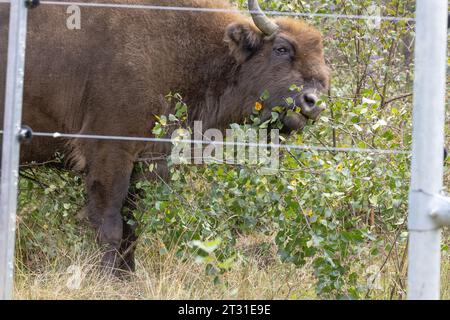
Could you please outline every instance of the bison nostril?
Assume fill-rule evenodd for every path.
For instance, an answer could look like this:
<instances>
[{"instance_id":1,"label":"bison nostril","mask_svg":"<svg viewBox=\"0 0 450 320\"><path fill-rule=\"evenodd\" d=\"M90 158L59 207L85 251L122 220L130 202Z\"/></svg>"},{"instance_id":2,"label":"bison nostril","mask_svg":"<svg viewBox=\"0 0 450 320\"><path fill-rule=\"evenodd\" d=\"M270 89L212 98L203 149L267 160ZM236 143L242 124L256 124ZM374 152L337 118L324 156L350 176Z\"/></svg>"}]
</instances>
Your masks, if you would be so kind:
<instances>
[{"instance_id":1,"label":"bison nostril","mask_svg":"<svg viewBox=\"0 0 450 320\"><path fill-rule=\"evenodd\" d=\"M318 100L317 96L316 95L311 93L306 93L308 94L304 94L303 98L306 104L310 107L314 107L316 104Z\"/></svg>"}]
</instances>

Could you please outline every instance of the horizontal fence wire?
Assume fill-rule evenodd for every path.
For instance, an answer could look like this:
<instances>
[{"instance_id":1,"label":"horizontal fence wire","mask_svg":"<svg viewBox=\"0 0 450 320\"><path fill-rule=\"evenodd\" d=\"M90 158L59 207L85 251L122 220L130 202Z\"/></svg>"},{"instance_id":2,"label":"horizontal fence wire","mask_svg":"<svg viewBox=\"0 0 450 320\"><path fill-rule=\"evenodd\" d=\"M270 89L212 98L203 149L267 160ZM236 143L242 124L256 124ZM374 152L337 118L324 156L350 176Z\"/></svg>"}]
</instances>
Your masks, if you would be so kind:
<instances>
[{"instance_id":1,"label":"horizontal fence wire","mask_svg":"<svg viewBox=\"0 0 450 320\"><path fill-rule=\"evenodd\" d=\"M222 141L206 141L202 140L180 139L159 138L143 137L131 137L123 136L101 135L79 134L71 134L55 132L54 133L42 132L33 132L32 136L59 139L77 139L98 140L105 141L105 140L121 142L138 142L159 143L182 144L207 145L226 146L234 146L249 147L253 148L257 147L262 148L276 148L290 150L317 151L320 152L338 152L357 153L380 154L403 155L409 155L412 153L408 150L386 149L372 149L336 147L318 146L298 145L259 143L236 142ZM0 131L0 135L3 135L3 131Z\"/></svg>"},{"instance_id":2,"label":"horizontal fence wire","mask_svg":"<svg viewBox=\"0 0 450 320\"><path fill-rule=\"evenodd\" d=\"M148 5L130 4L97 3L61 1L40 1L40 4L47 5L52 5L69 6L73 5L81 7L111 8L118 9L137 9L146 10L169 11L183 11L205 13L241 13L245 14L252 13L259 13L254 11L234 9L214 8L191 7L171 6ZM356 20L381 21L385 21L398 22L402 21L409 22L414 22L416 18L405 17L385 16L363 15L336 14L318 13L304 13L280 11L265 11L266 14L272 16L285 16L298 17L321 18ZM0 3L9 3L11 0L0 0Z\"/></svg>"}]
</instances>

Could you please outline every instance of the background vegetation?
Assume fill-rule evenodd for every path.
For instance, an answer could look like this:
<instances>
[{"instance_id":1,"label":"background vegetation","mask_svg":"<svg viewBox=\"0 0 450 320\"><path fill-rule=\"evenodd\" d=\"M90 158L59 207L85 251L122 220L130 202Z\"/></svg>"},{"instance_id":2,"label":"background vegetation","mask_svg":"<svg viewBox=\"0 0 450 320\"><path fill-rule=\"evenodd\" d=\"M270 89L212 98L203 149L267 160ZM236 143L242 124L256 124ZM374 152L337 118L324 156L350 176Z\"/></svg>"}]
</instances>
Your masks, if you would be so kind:
<instances>
[{"instance_id":1,"label":"background vegetation","mask_svg":"<svg viewBox=\"0 0 450 320\"><path fill-rule=\"evenodd\" d=\"M134 187L144 195L137 203L134 223L139 222L138 272L127 282L106 280L94 272L89 272L97 261L92 232L75 216L85 202L82 178L71 173L36 167L27 168L20 183L20 211L18 223L16 298L287 298L404 299L406 294L407 242L406 220L410 157L406 155L388 155L302 151L290 150L282 154L282 171L276 175L261 175L257 167L216 165L202 166L171 166L171 185L161 182L140 182ZM325 36L326 56L333 73L333 81L327 102L329 107L318 122L307 127L303 133L290 138L287 143L325 146L409 150L411 145L411 135L414 23L402 21L371 21L327 18L306 18L321 30ZM415 1L409 0L310 0L273 1L264 2L266 10L413 17ZM443 261L443 298L450 298L450 266L449 235L447 231L442 245ZM82 280L76 288L69 283L78 271ZM144 162L139 165L139 170L155 170L152 164ZM450 174L447 161L446 172L446 187L449 183ZM245 0L238 0L237 4L244 9Z\"/></svg>"}]
</instances>

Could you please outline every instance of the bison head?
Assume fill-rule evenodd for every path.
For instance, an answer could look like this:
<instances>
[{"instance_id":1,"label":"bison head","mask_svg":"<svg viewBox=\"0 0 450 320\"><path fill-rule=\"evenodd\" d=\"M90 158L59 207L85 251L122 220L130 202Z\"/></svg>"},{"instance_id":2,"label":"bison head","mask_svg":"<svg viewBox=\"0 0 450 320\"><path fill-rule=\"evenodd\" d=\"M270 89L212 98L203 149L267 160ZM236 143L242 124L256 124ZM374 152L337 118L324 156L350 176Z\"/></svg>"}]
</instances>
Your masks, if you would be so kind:
<instances>
[{"instance_id":1,"label":"bison head","mask_svg":"<svg viewBox=\"0 0 450 320\"><path fill-rule=\"evenodd\" d=\"M324 109L324 105L318 101L320 94L328 89L329 83L329 69L326 65L323 52L322 35L316 29L301 21L288 18L282 18L272 21L263 13L256 0L249 0L249 7L251 11L254 24L247 20L233 23L227 27L225 39L229 46L231 54L236 60L239 66L239 78L236 82L240 97L244 97L245 104L248 111L253 110L255 103L259 101L263 107L262 116L263 120L270 117L273 107L283 107L284 111L281 115L285 133L303 129L309 119L316 120ZM268 93L267 97L260 99L264 92Z\"/></svg>"}]
</instances>

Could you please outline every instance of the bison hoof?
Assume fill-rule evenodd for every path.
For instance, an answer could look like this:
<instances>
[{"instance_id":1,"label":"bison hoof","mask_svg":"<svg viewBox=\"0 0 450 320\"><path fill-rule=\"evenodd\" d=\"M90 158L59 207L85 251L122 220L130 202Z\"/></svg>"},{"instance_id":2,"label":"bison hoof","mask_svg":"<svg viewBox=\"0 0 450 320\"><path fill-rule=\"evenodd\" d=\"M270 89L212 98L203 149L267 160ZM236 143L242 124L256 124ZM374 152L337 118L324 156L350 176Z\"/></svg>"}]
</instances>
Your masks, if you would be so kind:
<instances>
[{"instance_id":1,"label":"bison hoof","mask_svg":"<svg viewBox=\"0 0 450 320\"><path fill-rule=\"evenodd\" d=\"M121 270L128 273L134 273L136 268L135 267L135 263L134 259L121 259L121 262L119 266L119 270Z\"/></svg>"},{"instance_id":2,"label":"bison hoof","mask_svg":"<svg viewBox=\"0 0 450 320\"><path fill-rule=\"evenodd\" d=\"M128 259L126 260L121 258L119 253L115 250L111 250L104 253L100 264L102 273L114 276L120 279L127 279L131 277L135 270L135 266L134 259Z\"/></svg>"},{"instance_id":3,"label":"bison hoof","mask_svg":"<svg viewBox=\"0 0 450 320\"><path fill-rule=\"evenodd\" d=\"M101 260L101 261L100 265L102 270L108 273L113 273L115 269L116 271L117 256L117 252L113 250L112 250L105 252Z\"/></svg>"}]
</instances>

